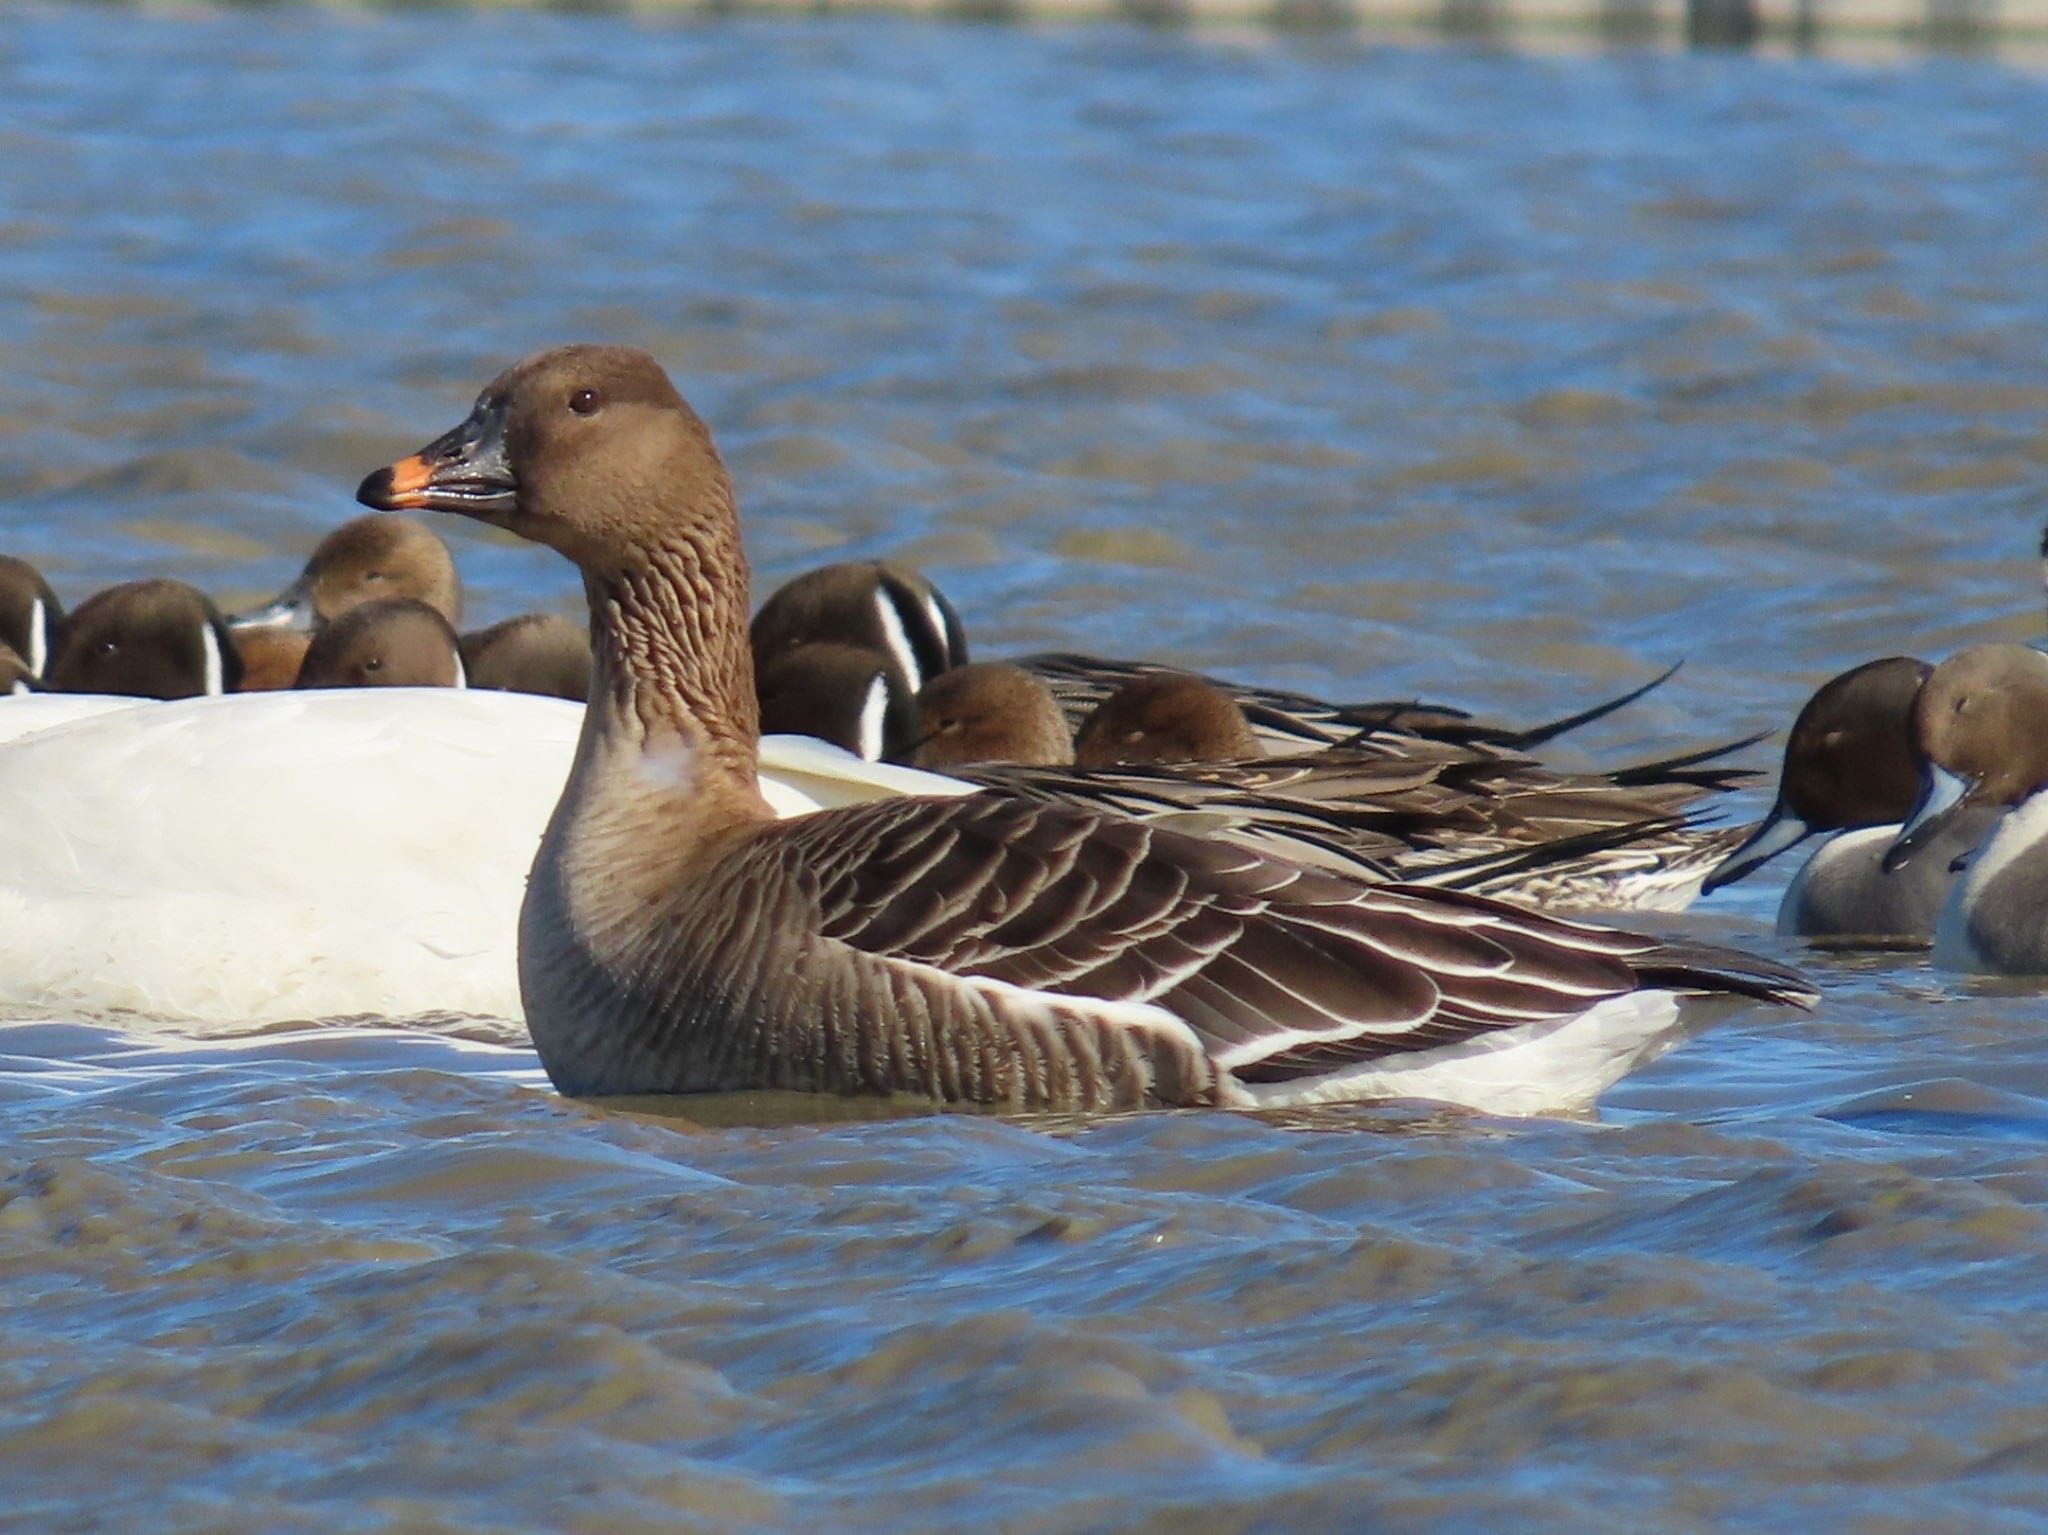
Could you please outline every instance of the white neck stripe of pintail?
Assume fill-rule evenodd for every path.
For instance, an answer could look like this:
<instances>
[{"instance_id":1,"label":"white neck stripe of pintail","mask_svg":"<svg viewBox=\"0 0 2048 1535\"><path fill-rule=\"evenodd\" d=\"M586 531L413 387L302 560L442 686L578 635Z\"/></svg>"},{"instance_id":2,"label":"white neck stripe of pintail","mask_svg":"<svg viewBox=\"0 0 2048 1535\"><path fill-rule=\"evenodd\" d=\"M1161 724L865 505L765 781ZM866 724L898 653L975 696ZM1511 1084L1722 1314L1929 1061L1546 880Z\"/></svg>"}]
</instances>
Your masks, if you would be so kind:
<instances>
[{"instance_id":1,"label":"white neck stripe of pintail","mask_svg":"<svg viewBox=\"0 0 2048 1535\"><path fill-rule=\"evenodd\" d=\"M453 657L455 672L453 688L466 690L468 686L465 667L459 652Z\"/></svg>"},{"instance_id":2,"label":"white neck stripe of pintail","mask_svg":"<svg viewBox=\"0 0 2048 1535\"><path fill-rule=\"evenodd\" d=\"M932 626L932 632L945 656L944 664L951 665L959 664L961 658L951 653L950 629L945 614L935 591L925 594L924 606Z\"/></svg>"},{"instance_id":3,"label":"white neck stripe of pintail","mask_svg":"<svg viewBox=\"0 0 2048 1535\"><path fill-rule=\"evenodd\" d=\"M210 622L202 622L201 633L205 657L205 670L204 689L206 696L219 696L224 693L224 668L219 638L214 625Z\"/></svg>"},{"instance_id":4,"label":"white neck stripe of pintail","mask_svg":"<svg viewBox=\"0 0 2048 1535\"><path fill-rule=\"evenodd\" d=\"M48 627L46 605L41 596L32 601L29 618L29 654L26 658L31 676L39 679L43 676L48 654Z\"/></svg>"},{"instance_id":5,"label":"white neck stripe of pintail","mask_svg":"<svg viewBox=\"0 0 2048 1535\"><path fill-rule=\"evenodd\" d=\"M881 761L884 749L884 726L889 699L888 680L885 674L877 673L870 680L860 713L858 739L860 756L871 763Z\"/></svg>"},{"instance_id":6,"label":"white neck stripe of pintail","mask_svg":"<svg viewBox=\"0 0 2048 1535\"><path fill-rule=\"evenodd\" d=\"M1972 856L1958 885L1967 885L1972 893L1986 889L2010 865L2019 858L2040 855L2040 849L2048 846L2048 791L2037 790L1998 818Z\"/></svg>"},{"instance_id":7,"label":"white neck stripe of pintail","mask_svg":"<svg viewBox=\"0 0 2048 1535\"><path fill-rule=\"evenodd\" d=\"M913 693L921 691L926 680L893 597L885 586L878 585L875 590L875 603L886 646L899 667Z\"/></svg>"}]
</instances>

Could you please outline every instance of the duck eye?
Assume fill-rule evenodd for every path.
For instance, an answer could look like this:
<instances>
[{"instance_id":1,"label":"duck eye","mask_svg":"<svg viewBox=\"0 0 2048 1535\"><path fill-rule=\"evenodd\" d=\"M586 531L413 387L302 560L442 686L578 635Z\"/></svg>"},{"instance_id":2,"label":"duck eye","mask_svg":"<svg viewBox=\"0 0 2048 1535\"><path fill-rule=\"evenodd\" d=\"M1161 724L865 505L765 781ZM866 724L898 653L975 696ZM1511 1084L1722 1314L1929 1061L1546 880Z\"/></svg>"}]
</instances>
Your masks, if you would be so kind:
<instances>
[{"instance_id":1,"label":"duck eye","mask_svg":"<svg viewBox=\"0 0 2048 1535\"><path fill-rule=\"evenodd\" d=\"M365 578L367 582L382 582L385 578L384 573L380 571L370 571Z\"/></svg>"},{"instance_id":2,"label":"duck eye","mask_svg":"<svg viewBox=\"0 0 2048 1535\"><path fill-rule=\"evenodd\" d=\"M579 415L588 416L596 413L602 403L602 397L595 388L581 388L571 395L568 403L571 410Z\"/></svg>"},{"instance_id":3,"label":"duck eye","mask_svg":"<svg viewBox=\"0 0 2048 1535\"><path fill-rule=\"evenodd\" d=\"M366 671L374 672L380 670L383 664L381 657L373 657L367 658L364 664Z\"/></svg>"},{"instance_id":4,"label":"duck eye","mask_svg":"<svg viewBox=\"0 0 2048 1535\"><path fill-rule=\"evenodd\" d=\"M98 653L103 656L112 656L119 653L119 644L115 641L110 639L99 642Z\"/></svg>"}]
</instances>

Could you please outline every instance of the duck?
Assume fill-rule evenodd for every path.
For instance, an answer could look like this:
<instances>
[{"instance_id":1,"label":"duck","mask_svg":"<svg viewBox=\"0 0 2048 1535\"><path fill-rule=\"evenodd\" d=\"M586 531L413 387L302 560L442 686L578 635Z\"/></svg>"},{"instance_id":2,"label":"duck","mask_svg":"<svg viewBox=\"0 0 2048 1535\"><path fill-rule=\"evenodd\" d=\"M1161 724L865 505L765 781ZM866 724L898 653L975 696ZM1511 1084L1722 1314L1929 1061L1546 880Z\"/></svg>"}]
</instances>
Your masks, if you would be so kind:
<instances>
[{"instance_id":1,"label":"duck","mask_svg":"<svg viewBox=\"0 0 2048 1535\"><path fill-rule=\"evenodd\" d=\"M572 767L529 877L517 942L526 1021L542 1065L559 1091L576 1097L766 1089L912 1095L937 1104L1064 1112L1180 1106L1273 1106L1391 1096L1429 1098L1495 1112L1545 1112L1581 1102L1677 1036L1681 995L1811 1004L1816 994L1794 971L1732 951L1562 921L1470 895L1353 881L1128 819L996 791L949 797L914 795L779 820L762 796L745 559L731 485L709 430L645 351L585 344L533 354L486 385L466 419L419 451L365 477L357 499L376 510L454 512L556 549L580 569L591 602L595 672Z\"/></svg>"},{"instance_id":2,"label":"duck","mask_svg":"<svg viewBox=\"0 0 2048 1535\"><path fill-rule=\"evenodd\" d=\"M934 772L993 763L1030 767L1063 767L1075 762L1075 745L1065 716L1053 694L1039 678L1017 666L998 662L969 662L951 668L927 682L916 698L920 734L910 761Z\"/></svg>"},{"instance_id":3,"label":"duck","mask_svg":"<svg viewBox=\"0 0 2048 1535\"><path fill-rule=\"evenodd\" d=\"M0 556L0 644L10 648L31 679L42 677L59 637L65 617L62 605L42 572L29 562L12 556Z\"/></svg>"},{"instance_id":4,"label":"duck","mask_svg":"<svg viewBox=\"0 0 2048 1535\"><path fill-rule=\"evenodd\" d=\"M153 578L121 584L95 593L68 616L42 682L52 692L173 699L233 692L241 685L242 663L220 611L204 593L186 583L165 578Z\"/></svg>"},{"instance_id":5,"label":"duck","mask_svg":"<svg viewBox=\"0 0 2048 1535\"><path fill-rule=\"evenodd\" d=\"M1059 803L1068 801L1246 841L1264 851L1360 877L1437 882L1559 910L1683 910L1743 833L1699 823L1703 797L1747 781L1748 774L1711 765L1718 752L1692 753L1603 775L1561 773L1499 747L1463 746L1378 732L1312 752L1195 763L1070 766L1064 714L1044 681L1007 663L971 663L940 675L920 697L926 717L911 749L894 755L930 771ZM784 732L811 734L872 757L877 741L861 739L865 721L898 707L905 684L890 656L847 646L836 668L812 664L822 647L808 644L780 652L760 675L763 720Z\"/></svg>"},{"instance_id":6,"label":"duck","mask_svg":"<svg viewBox=\"0 0 2048 1535\"><path fill-rule=\"evenodd\" d=\"M297 578L272 602L234 619L235 628L285 627L309 632L336 620L353 608L372 601L409 597L436 609L452 627L460 628L463 593L452 555L442 538L414 518L368 514L350 519L324 535Z\"/></svg>"},{"instance_id":7,"label":"duck","mask_svg":"<svg viewBox=\"0 0 2048 1535\"><path fill-rule=\"evenodd\" d=\"M1157 662L1119 660L1070 652L1046 652L1020 657L1010 663L1044 680L1067 715L1069 733L1078 732L1103 701L1120 688L1155 674L1192 675L1236 700L1266 751L1289 755L1345 742L1362 732L1392 732L1465 745L1487 744L1525 752L1623 708L1664 683L1679 669L1675 666L1617 697L1537 726L1518 728L1480 720L1451 705L1406 701L1336 704L1306 694L1227 681ZM893 561L867 560L832 563L794 577L773 592L749 625L756 666L799 644L828 641L862 646L891 657L913 695L943 671L969 661L963 625L951 601L922 573Z\"/></svg>"},{"instance_id":8,"label":"duck","mask_svg":"<svg viewBox=\"0 0 2048 1535\"><path fill-rule=\"evenodd\" d=\"M893 658L863 646L821 641L783 647L758 665L757 697L763 734L785 733L822 739L870 761L912 759L921 741L920 713L907 679Z\"/></svg>"},{"instance_id":9,"label":"duck","mask_svg":"<svg viewBox=\"0 0 2048 1535\"><path fill-rule=\"evenodd\" d=\"M774 591L749 623L749 636L757 672L792 650L819 642L851 646L886 656L905 689L914 696L935 677L970 660L964 628L956 608L921 571L886 559L830 563L790 579Z\"/></svg>"},{"instance_id":10,"label":"duck","mask_svg":"<svg viewBox=\"0 0 2048 1535\"><path fill-rule=\"evenodd\" d=\"M487 690L524 692L584 702L588 695L592 653L586 628L556 613L524 613L462 636L458 646L469 687Z\"/></svg>"},{"instance_id":11,"label":"duck","mask_svg":"<svg viewBox=\"0 0 2048 1535\"><path fill-rule=\"evenodd\" d=\"M293 686L299 689L351 687L418 687L463 688L466 680L455 631L438 609L413 598L385 599L352 607L314 633Z\"/></svg>"},{"instance_id":12,"label":"duck","mask_svg":"<svg viewBox=\"0 0 2048 1535\"><path fill-rule=\"evenodd\" d=\"M1085 768L1249 760L1262 755L1262 749L1241 706L1227 692L1200 678L1188 674L1164 673L1134 679L1103 700L1078 730L1074 743L1075 762Z\"/></svg>"},{"instance_id":13,"label":"duck","mask_svg":"<svg viewBox=\"0 0 2048 1535\"><path fill-rule=\"evenodd\" d=\"M1933 667L1916 657L1892 656L1867 661L1830 679L1815 691L1796 717L1787 741L1776 799L1763 819L1704 881L1703 894L1728 886L1817 834L1825 838L1789 883L1775 919L1778 933L1841 947L1914 948L1930 945L1953 878L1950 865L1976 848L1997 812L1988 810L1963 812L1940 835L1941 847L1908 867L1888 872L1882 862L1918 796L1921 774L1912 739L1913 704Z\"/></svg>"},{"instance_id":14,"label":"duck","mask_svg":"<svg viewBox=\"0 0 2048 1535\"><path fill-rule=\"evenodd\" d=\"M1960 818L1989 811L1996 818L1951 884L1935 927L1931 958L1938 968L1967 973L2020 976L2048 975L2048 793L2048 658L2025 644L1990 644L1969 648L1935 667L1920 687L1912 707L1912 741L1921 769L1920 793L1883 859L1887 870L1902 870L1924 861L1946 866L1952 830Z\"/></svg>"},{"instance_id":15,"label":"duck","mask_svg":"<svg viewBox=\"0 0 2048 1535\"><path fill-rule=\"evenodd\" d=\"M412 518L375 514L352 518L330 532L315 549L299 577L274 602L232 621L239 632L278 627L314 632L371 602L411 599L436 610L453 629L460 630L464 600L459 574L448 546L436 532ZM589 641L582 627L556 613L525 613L459 636L458 650L467 685L490 690L527 692L581 701L588 693Z\"/></svg>"},{"instance_id":16,"label":"duck","mask_svg":"<svg viewBox=\"0 0 2048 1535\"><path fill-rule=\"evenodd\" d=\"M236 628L231 623L229 633L244 669L240 691L251 692L291 689L296 682L311 641L309 632L274 626Z\"/></svg>"}]
</instances>

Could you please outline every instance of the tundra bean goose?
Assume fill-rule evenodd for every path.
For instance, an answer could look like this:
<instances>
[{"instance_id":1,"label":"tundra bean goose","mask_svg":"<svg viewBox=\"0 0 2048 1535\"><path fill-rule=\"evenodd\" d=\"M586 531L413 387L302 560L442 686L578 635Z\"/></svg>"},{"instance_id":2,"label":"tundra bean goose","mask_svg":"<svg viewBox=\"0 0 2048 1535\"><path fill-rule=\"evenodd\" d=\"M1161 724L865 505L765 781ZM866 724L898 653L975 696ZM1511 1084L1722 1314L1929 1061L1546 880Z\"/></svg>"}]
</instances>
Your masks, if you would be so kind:
<instances>
[{"instance_id":1,"label":"tundra bean goose","mask_svg":"<svg viewBox=\"0 0 2048 1535\"><path fill-rule=\"evenodd\" d=\"M528 1025L556 1085L577 1094L761 1088L920 1093L937 1100L1048 1109L1256 1103L1409 1094L1522 1112L1579 1103L1674 1036L1680 992L1806 1002L1813 994L1793 972L1729 951L1565 923L1471 896L1357 884L1224 844L996 791L945 800L910 797L777 822L756 782L757 708L747 627L747 569L731 487L707 429L645 352L579 345L533 355L489 383L464 422L412 456L366 477L358 497L376 508L453 510L552 546L579 566L592 604L596 671L570 778L538 853L520 920L520 968Z\"/></svg>"}]
</instances>

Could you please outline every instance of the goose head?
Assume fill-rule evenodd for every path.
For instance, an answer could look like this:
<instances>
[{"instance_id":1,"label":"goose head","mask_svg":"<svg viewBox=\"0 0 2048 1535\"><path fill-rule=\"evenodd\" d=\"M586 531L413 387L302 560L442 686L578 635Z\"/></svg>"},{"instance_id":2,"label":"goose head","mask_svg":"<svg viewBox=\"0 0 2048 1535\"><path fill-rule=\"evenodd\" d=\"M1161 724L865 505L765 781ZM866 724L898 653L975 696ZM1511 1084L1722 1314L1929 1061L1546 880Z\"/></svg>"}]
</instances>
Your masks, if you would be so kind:
<instances>
[{"instance_id":1,"label":"goose head","mask_svg":"<svg viewBox=\"0 0 2048 1535\"><path fill-rule=\"evenodd\" d=\"M659 547L685 548L732 513L730 486L708 430L653 358L635 348L579 344L537 353L506 370L484 388L464 422L415 453L365 478L357 499L370 506L457 513L556 549L589 575L629 574L646 551Z\"/></svg>"},{"instance_id":2,"label":"goose head","mask_svg":"<svg viewBox=\"0 0 2048 1535\"><path fill-rule=\"evenodd\" d=\"M113 694L172 699L237 691L242 680L242 664L220 612L204 594L182 582L161 578L132 582L101 591L82 603L67 620L62 640L52 657L45 680L50 691Z\"/></svg>"},{"instance_id":3,"label":"goose head","mask_svg":"<svg viewBox=\"0 0 2048 1535\"><path fill-rule=\"evenodd\" d=\"M1703 882L1703 893L1732 883L1814 834L1900 823L1912 808L1920 787L1920 766L1912 742L1913 702L1931 668L1916 658L1896 656L1866 662L1825 682L1800 710L1789 735L1776 800L1756 829Z\"/></svg>"},{"instance_id":4,"label":"goose head","mask_svg":"<svg viewBox=\"0 0 2048 1535\"><path fill-rule=\"evenodd\" d=\"M730 482L707 428L649 354L620 346L574 345L538 353L512 366L484 388L464 422L415 453L365 478L357 498L374 508L455 512L553 548L579 567L591 607L594 661L586 741L606 741L628 754L653 752L670 764L693 764L707 751L742 797L750 790L758 742L758 711L747 632L748 574ZM695 782L694 768L669 775Z\"/></svg>"}]
</instances>

